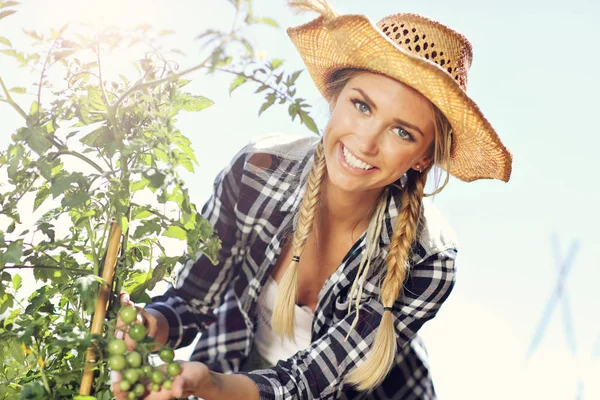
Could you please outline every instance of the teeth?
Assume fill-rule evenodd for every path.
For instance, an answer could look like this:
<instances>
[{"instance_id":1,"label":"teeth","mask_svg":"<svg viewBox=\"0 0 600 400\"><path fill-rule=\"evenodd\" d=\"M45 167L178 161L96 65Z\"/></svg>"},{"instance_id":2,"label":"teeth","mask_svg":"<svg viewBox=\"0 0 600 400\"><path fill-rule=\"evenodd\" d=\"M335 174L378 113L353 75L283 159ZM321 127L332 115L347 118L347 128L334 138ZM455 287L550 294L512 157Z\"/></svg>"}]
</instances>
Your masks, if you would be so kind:
<instances>
[{"instance_id":1,"label":"teeth","mask_svg":"<svg viewBox=\"0 0 600 400\"><path fill-rule=\"evenodd\" d=\"M374 167L360 160L354 156L347 150L345 146L343 146L343 152L346 162L353 167L358 168L365 170L368 170L373 168Z\"/></svg>"}]
</instances>

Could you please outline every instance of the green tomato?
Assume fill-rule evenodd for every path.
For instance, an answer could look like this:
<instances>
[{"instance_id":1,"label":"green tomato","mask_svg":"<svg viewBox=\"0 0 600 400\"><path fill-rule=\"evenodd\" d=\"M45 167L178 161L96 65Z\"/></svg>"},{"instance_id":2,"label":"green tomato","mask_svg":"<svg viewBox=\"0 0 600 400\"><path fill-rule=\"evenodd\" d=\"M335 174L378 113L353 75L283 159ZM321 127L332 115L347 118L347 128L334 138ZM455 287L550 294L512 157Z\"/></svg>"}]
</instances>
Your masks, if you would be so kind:
<instances>
[{"instance_id":1,"label":"green tomato","mask_svg":"<svg viewBox=\"0 0 600 400\"><path fill-rule=\"evenodd\" d=\"M146 337L147 331L146 327L142 324L138 323L134 325L129 329L128 333L131 339L137 342L141 341Z\"/></svg>"},{"instance_id":2,"label":"green tomato","mask_svg":"<svg viewBox=\"0 0 600 400\"><path fill-rule=\"evenodd\" d=\"M128 392L129 391L131 387L131 383L128 380L124 379L118 383L120 390L124 392Z\"/></svg>"},{"instance_id":3,"label":"green tomato","mask_svg":"<svg viewBox=\"0 0 600 400\"><path fill-rule=\"evenodd\" d=\"M136 383L139 380L140 376L138 370L129 368L131 369L129 369L125 370L123 374L124 378L132 384Z\"/></svg>"},{"instance_id":4,"label":"green tomato","mask_svg":"<svg viewBox=\"0 0 600 400\"><path fill-rule=\"evenodd\" d=\"M129 392L128 395L128 400L136 400L138 396L133 392Z\"/></svg>"},{"instance_id":5,"label":"green tomato","mask_svg":"<svg viewBox=\"0 0 600 400\"><path fill-rule=\"evenodd\" d=\"M161 371L159 370L154 370L151 375L150 378L153 383L161 383L163 380L163 375Z\"/></svg>"},{"instance_id":6,"label":"green tomato","mask_svg":"<svg viewBox=\"0 0 600 400\"><path fill-rule=\"evenodd\" d=\"M153 383L151 387L153 392L154 391L157 392L161 390L161 387L159 383Z\"/></svg>"},{"instance_id":7,"label":"green tomato","mask_svg":"<svg viewBox=\"0 0 600 400\"><path fill-rule=\"evenodd\" d=\"M141 383L137 383L133 389L133 393L138 397L142 396L145 392L145 387Z\"/></svg>"},{"instance_id":8,"label":"green tomato","mask_svg":"<svg viewBox=\"0 0 600 400\"><path fill-rule=\"evenodd\" d=\"M169 348L164 348L159 352L159 356L162 361L166 363L169 363L173 361L175 354L173 350Z\"/></svg>"},{"instance_id":9,"label":"green tomato","mask_svg":"<svg viewBox=\"0 0 600 400\"><path fill-rule=\"evenodd\" d=\"M108 350L109 354L114 355L121 355L125 353L126 351L126 344L124 340L118 339L114 339L109 342L108 346Z\"/></svg>"},{"instance_id":10,"label":"green tomato","mask_svg":"<svg viewBox=\"0 0 600 400\"><path fill-rule=\"evenodd\" d=\"M172 381L169 379L168 379L164 381L162 385L164 389L170 390L172 387Z\"/></svg>"},{"instance_id":11,"label":"green tomato","mask_svg":"<svg viewBox=\"0 0 600 400\"><path fill-rule=\"evenodd\" d=\"M137 316L137 311L135 307L131 306L125 306L120 309L118 315L122 322L126 324L130 324L134 322L136 320Z\"/></svg>"},{"instance_id":12,"label":"green tomato","mask_svg":"<svg viewBox=\"0 0 600 400\"><path fill-rule=\"evenodd\" d=\"M125 357L127 362L130 367L134 368L138 368L141 366L142 362L142 357L140 353L136 351L132 351L125 355Z\"/></svg>"},{"instance_id":13,"label":"green tomato","mask_svg":"<svg viewBox=\"0 0 600 400\"><path fill-rule=\"evenodd\" d=\"M141 368L142 374L145 378L146 377L150 378L153 371L153 370L152 366L148 365L143 365Z\"/></svg>"},{"instance_id":14,"label":"green tomato","mask_svg":"<svg viewBox=\"0 0 600 400\"><path fill-rule=\"evenodd\" d=\"M116 371L119 371L125 368L126 364L125 356L121 355L112 355L109 357L108 364L109 368Z\"/></svg>"},{"instance_id":15,"label":"green tomato","mask_svg":"<svg viewBox=\"0 0 600 400\"><path fill-rule=\"evenodd\" d=\"M178 363L174 362L172 362L168 364L167 368L167 372L169 376L176 376L180 374L181 372L181 367Z\"/></svg>"}]
</instances>

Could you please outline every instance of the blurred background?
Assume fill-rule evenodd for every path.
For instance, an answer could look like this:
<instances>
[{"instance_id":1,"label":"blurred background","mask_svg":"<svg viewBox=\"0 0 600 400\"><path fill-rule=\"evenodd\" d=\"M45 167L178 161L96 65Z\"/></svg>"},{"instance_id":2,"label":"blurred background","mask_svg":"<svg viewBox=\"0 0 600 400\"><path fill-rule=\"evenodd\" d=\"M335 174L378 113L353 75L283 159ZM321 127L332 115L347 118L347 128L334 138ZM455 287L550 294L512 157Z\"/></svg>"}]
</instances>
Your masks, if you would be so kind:
<instances>
[{"instance_id":1,"label":"blurred background","mask_svg":"<svg viewBox=\"0 0 600 400\"><path fill-rule=\"evenodd\" d=\"M598 189L593 177L600 140L595 114L600 93L600 80L597 76L600 4L589 0L553 1L530 0L478 1L471 0L331 1L343 13L366 14L375 22L389 14L412 11L439 20L466 35L473 43L474 55L467 89L515 157L511 182L479 181L467 184L452 178L446 189L433 200L456 230L460 241L457 284L451 296L435 318L420 330L428 348L439 399L600 399L600 319L598 315L600 270L597 226L600 222ZM14 47L27 47L29 42L22 28L44 32L71 22L128 29L143 24L176 31L167 40L187 54L180 61L183 69L199 62L197 35L209 27L226 29L233 17L233 8L225 0L163 1L113 0L97 1L75 0L25 0L16 14L2 21L0 36L9 37ZM252 136L276 132L298 135L311 134L305 126L290 120L286 107L275 105L258 118L262 98L253 93L256 87L244 85L230 96L228 90L232 75L207 76L201 71L190 76L189 91L212 99L216 104L201 113L179 116L179 129L191 139L200 165L194 174L182 173L198 207L209 197L214 177ZM304 67L284 30L288 27L309 21L314 15L293 15L282 0L254 0L254 13L274 18L282 28L256 27L247 35L264 56L285 59L287 72ZM327 108L306 72L297 81L298 92L312 104L311 114L321 130L327 122ZM7 85L27 87L37 76L0 54L0 73ZM4 103L0 104L0 146L5 149L13 132L22 124L21 117ZM107 74L120 70L119 59L109 62ZM178 352L183 358L189 349Z\"/></svg>"}]
</instances>

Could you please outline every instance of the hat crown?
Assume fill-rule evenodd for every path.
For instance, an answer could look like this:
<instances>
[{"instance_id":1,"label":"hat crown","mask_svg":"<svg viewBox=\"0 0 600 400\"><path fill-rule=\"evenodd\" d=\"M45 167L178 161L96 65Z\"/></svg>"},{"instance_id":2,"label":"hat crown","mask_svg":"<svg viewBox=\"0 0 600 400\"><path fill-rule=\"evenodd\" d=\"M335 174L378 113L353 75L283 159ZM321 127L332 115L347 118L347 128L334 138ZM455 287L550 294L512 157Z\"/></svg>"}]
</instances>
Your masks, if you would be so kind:
<instances>
[{"instance_id":1,"label":"hat crown","mask_svg":"<svg viewBox=\"0 0 600 400\"><path fill-rule=\"evenodd\" d=\"M465 36L454 30L438 22L416 14L401 13L386 17L377 23L377 27L393 42L405 51L435 64L454 79L463 90L467 90L467 76L472 60L472 45Z\"/></svg>"}]
</instances>

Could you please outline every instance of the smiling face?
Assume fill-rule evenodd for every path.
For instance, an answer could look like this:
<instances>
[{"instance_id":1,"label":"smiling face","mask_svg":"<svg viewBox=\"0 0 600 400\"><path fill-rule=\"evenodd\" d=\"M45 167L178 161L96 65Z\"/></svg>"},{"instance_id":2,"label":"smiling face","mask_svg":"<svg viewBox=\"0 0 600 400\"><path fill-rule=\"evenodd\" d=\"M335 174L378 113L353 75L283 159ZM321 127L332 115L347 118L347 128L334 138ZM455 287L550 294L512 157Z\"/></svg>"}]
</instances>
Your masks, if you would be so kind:
<instances>
[{"instance_id":1,"label":"smiling face","mask_svg":"<svg viewBox=\"0 0 600 400\"><path fill-rule=\"evenodd\" d=\"M431 164L433 158L431 149L435 133L435 116L433 105L420 93L404 84L386 76L367 72L353 76L332 101L332 111L328 124L325 129L323 141L327 167L328 180L337 188L346 192L361 192L368 191L379 192L386 186L398 180L410 168L422 170Z\"/></svg>"}]
</instances>

